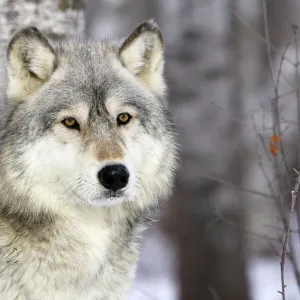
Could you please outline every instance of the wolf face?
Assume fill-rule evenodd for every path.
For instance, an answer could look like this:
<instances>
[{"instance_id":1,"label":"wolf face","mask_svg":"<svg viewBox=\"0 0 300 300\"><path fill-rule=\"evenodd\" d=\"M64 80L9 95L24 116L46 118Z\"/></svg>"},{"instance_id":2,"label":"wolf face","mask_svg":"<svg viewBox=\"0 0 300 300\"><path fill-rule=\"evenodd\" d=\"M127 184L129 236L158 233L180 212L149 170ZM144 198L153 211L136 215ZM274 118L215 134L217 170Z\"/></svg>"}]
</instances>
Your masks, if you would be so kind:
<instances>
[{"instance_id":1,"label":"wolf face","mask_svg":"<svg viewBox=\"0 0 300 300\"><path fill-rule=\"evenodd\" d=\"M0 163L3 174L2 188L8 196L12 192L18 197L12 209L43 210L57 210L66 205L111 206L132 203L139 207L154 205L169 193L176 164L176 148L173 127L165 98L166 87L163 76L163 41L158 27L152 20L140 25L128 38L121 42L108 41L98 42L74 40L53 41L43 36L37 29L32 27L21 30L11 40L8 50L8 81L6 108L6 117L1 139ZM9 197L4 197L3 204L9 206Z\"/></svg>"}]
</instances>

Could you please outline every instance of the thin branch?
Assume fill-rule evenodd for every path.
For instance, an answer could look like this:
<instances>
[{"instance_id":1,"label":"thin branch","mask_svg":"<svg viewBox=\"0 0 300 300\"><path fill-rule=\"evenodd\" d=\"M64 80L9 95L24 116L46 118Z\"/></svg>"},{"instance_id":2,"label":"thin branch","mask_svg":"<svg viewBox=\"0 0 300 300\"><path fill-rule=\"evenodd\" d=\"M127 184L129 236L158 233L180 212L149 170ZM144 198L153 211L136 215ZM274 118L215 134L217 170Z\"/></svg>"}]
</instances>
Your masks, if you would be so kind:
<instances>
[{"instance_id":1,"label":"thin branch","mask_svg":"<svg viewBox=\"0 0 300 300\"><path fill-rule=\"evenodd\" d=\"M252 231L244 227L241 228L239 225L234 222L230 220L228 220L221 215L221 213L216 212L217 220L216 218L215 223L219 221L220 221L226 224L231 227L240 229L247 234L260 239L274 242L278 242L279 241L275 238L262 234L255 232ZM208 227L210 227L213 225L211 224L210 223Z\"/></svg>"},{"instance_id":2,"label":"thin branch","mask_svg":"<svg viewBox=\"0 0 300 300\"><path fill-rule=\"evenodd\" d=\"M290 212L288 220L288 225L286 229L284 242L283 244L283 248L281 260L280 264L281 268L281 291L277 291L282 295L282 300L286 300L285 289L286 288L285 281L284 273L285 271L285 262L287 251L287 247L289 243L290 231L292 217L297 200L297 197L300 184L300 176L299 172L295 170L297 174L296 181L294 188L294 189L291 193L292 197L291 201Z\"/></svg>"},{"instance_id":3,"label":"thin branch","mask_svg":"<svg viewBox=\"0 0 300 300\"><path fill-rule=\"evenodd\" d=\"M285 229L283 227L275 225L269 224L265 224L264 227L272 229L281 230L279 231L285 232ZM290 229L290 233L299 233L299 230L297 229Z\"/></svg>"},{"instance_id":4,"label":"thin branch","mask_svg":"<svg viewBox=\"0 0 300 300\"><path fill-rule=\"evenodd\" d=\"M247 28L260 40L265 43L266 43L266 39L255 30L246 22L243 19L233 8L230 8L233 14L238 20L239 21ZM281 55L282 55L281 50L276 47L272 44L270 44L271 49L275 52L276 52ZM285 56L285 60L290 63L290 64L295 65L295 64L290 58L286 57Z\"/></svg>"},{"instance_id":5,"label":"thin branch","mask_svg":"<svg viewBox=\"0 0 300 300\"><path fill-rule=\"evenodd\" d=\"M263 14L264 27L265 33L266 45L268 61L271 75L271 78L274 88L276 88L275 78L272 60L271 48L270 37L269 33L268 20L267 7L266 0L262 0Z\"/></svg>"},{"instance_id":6,"label":"thin branch","mask_svg":"<svg viewBox=\"0 0 300 300\"><path fill-rule=\"evenodd\" d=\"M295 38L296 59L295 69L296 73L295 75L296 79L296 89L297 107L298 127L297 134L298 134L297 153L297 168L300 168L300 142L299 144L300 138L300 94L300 89L299 85L300 81L299 66L299 60L298 43L297 32L298 28L295 24L293 27Z\"/></svg>"},{"instance_id":7,"label":"thin branch","mask_svg":"<svg viewBox=\"0 0 300 300\"><path fill-rule=\"evenodd\" d=\"M277 197L277 202L278 208L280 215L286 234L283 248L281 264L282 289L280 293L282 294L282 299L285 300L284 268L285 259L287 254L287 248L289 245L290 251L289 258L292 264L294 273L299 287L300 289L300 281L299 270L295 256L295 252L293 244L289 238L290 230L291 216L294 210L296 199L291 205L291 211L288 219L286 216L284 206L284 196L281 190L279 182L280 178L279 165L278 157L276 156L272 164L274 169L278 187L279 197ZM284 57L281 57L280 67L278 72L277 79L274 78L274 72L271 54L271 46L269 34L268 24L267 9L266 0L262 0L264 22L267 51L269 65L275 96L271 101L272 107L273 131L273 135L280 135L280 152L284 161L286 174L287 174L286 178L289 178L287 165L285 153L281 139L282 135L280 126L279 101L279 92L278 94L279 83ZM295 30L297 28L294 28L294 35L295 41L297 44L297 38ZM299 186L300 182L298 173L297 182ZM289 44L285 47L285 52L287 51ZM298 63L293 66L298 68ZM298 191L298 185L294 190ZM298 127L299 125L300 118L298 118ZM297 55L298 58L298 49L296 49ZM299 92L299 87L296 91L296 93ZM267 156L269 154L266 149ZM298 213L297 217L298 221L299 219ZM298 101L298 105L299 105L300 101ZM299 112L300 111L299 106L298 107ZM299 152L296 154L299 155ZM298 81L297 84L298 87ZM298 222L299 227L299 221Z\"/></svg>"},{"instance_id":8,"label":"thin branch","mask_svg":"<svg viewBox=\"0 0 300 300\"><path fill-rule=\"evenodd\" d=\"M281 99L285 97L296 93L296 90L294 89L288 92L283 93L278 95L278 99ZM282 77L282 74L281 75Z\"/></svg>"},{"instance_id":9,"label":"thin branch","mask_svg":"<svg viewBox=\"0 0 300 300\"><path fill-rule=\"evenodd\" d=\"M280 135L280 149L283 159L286 172L288 171L288 168L284 151L283 144L281 140L280 116L279 111L279 94L278 90L279 86L280 78L282 71L282 67L285 55L288 49L294 38L294 37L288 42L281 57L278 73L276 79L275 77L273 64L272 59L270 38L269 33L268 20L266 0L262 0L263 10L263 16L265 33L266 41L267 54L269 65L270 72L274 90L275 97L271 101L272 105L273 127L273 135ZM277 175L279 180L278 156L275 159L275 167L276 177ZM286 176L287 180L290 177Z\"/></svg>"},{"instance_id":10,"label":"thin branch","mask_svg":"<svg viewBox=\"0 0 300 300\"><path fill-rule=\"evenodd\" d=\"M215 289L210 285L209 284L208 288L214 300L221 300L221 299Z\"/></svg>"},{"instance_id":11,"label":"thin branch","mask_svg":"<svg viewBox=\"0 0 300 300\"><path fill-rule=\"evenodd\" d=\"M284 165L285 169L287 182L290 187L291 185L288 174L288 166L285 153L284 146L282 140L282 132L280 124L279 103L279 86L282 69L284 58L285 55L289 47L293 41L296 37L295 32L292 38L287 44L281 57L278 72L274 89L275 95L276 98L271 101L275 103L274 108L275 109L274 113L275 123L277 128L277 132L280 137L279 143L279 147ZM273 134L276 134L275 130Z\"/></svg>"},{"instance_id":12,"label":"thin branch","mask_svg":"<svg viewBox=\"0 0 300 300\"><path fill-rule=\"evenodd\" d=\"M280 55L280 60L279 69L276 80L276 86L279 87L279 84L282 71L283 63L285 59L285 55L286 55L288 49L296 37L295 34L294 34L289 42L287 43L285 48L281 56Z\"/></svg>"},{"instance_id":13,"label":"thin branch","mask_svg":"<svg viewBox=\"0 0 300 300\"><path fill-rule=\"evenodd\" d=\"M280 135L278 128L279 128L278 120L279 118L278 97L279 93L278 92L278 87L276 84L274 70L273 66L271 49L270 44L270 39L268 23L268 17L266 0L262 0L263 17L265 34L266 42L266 47L267 55L269 66L270 75L274 90L274 94L275 94L274 98L272 98L271 103L272 110L273 126L273 135L275 136ZM278 157L276 156L274 160L274 164L273 164L276 177L279 181L279 176Z\"/></svg>"},{"instance_id":14,"label":"thin branch","mask_svg":"<svg viewBox=\"0 0 300 300\"><path fill-rule=\"evenodd\" d=\"M224 180L218 178L210 175L200 175L203 177L220 183L231 187L242 191L250 193L266 198L271 199L273 200L274 198L272 195L262 192L248 188L241 186L239 186Z\"/></svg>"}]
</instances>

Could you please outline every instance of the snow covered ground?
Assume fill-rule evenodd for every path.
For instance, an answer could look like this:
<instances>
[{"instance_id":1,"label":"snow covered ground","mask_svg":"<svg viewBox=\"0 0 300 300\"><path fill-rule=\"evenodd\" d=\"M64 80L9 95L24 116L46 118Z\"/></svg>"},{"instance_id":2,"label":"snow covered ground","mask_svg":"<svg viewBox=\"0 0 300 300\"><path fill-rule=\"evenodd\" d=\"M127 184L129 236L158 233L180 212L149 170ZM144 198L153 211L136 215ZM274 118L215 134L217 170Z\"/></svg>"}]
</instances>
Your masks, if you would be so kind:
<instances>
[{"instance_id":1,"label":"snow covered ground","mask_svg":"<svg viewBox=\"0 0 300 300\"><path fill-rule=\"evenodd\" d=\"M128 300L175 300L179 299L179 286L176 277L177 272L176 269L176 254L174 250L174 247L164 234L159 230L157 226L152 226L151 230L147 231L143 242L141 256L137 276L132 289L132 293Z\"/></svg>"},{"instance_id":2,"label":"snow covered ground","mask_svg":"<svg viewBox=\"0 0 300 300\"><path fill-rule=\"evenodd\" d=\"M177 260L172 245L160 231L156 228L152 228L151 232L147 233L143 246L142 254L138 270L137 278L133 286L131 295L128 300L179 300L179 286L176 277L176 268ZM282 300L281 295L276 291L281 290L280 265L279 259L253 258L248 261L248 282L252 300ZM286 296L286 300L300 300L300 295L289 261L285 266Z\"/></svg>"}]
</instances>

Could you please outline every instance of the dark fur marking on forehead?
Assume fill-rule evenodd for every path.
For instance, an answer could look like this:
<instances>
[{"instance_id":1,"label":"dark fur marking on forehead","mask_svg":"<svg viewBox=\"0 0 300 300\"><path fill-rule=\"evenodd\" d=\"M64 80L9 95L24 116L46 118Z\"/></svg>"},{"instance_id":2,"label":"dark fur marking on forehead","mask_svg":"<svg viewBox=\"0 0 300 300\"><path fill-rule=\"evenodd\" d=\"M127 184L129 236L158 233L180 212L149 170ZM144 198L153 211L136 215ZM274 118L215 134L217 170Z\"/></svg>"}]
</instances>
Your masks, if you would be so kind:
<instances>
[{"instance_id":1,"label":"dark fur marking on forehead","mask_svg":"<svg viewBox=\"0 0 300 300\"><path fill-rule=\"evenodd\" d=\"M144 100L142 97L139 97L139 99L135 98L130 98L124 99L124 104L127 105L134 107L137 110L142 114L146 115L149 114L150 110L149 103L148 105L149 100L145 98Z\"/></svg>"},{"instance_id":2,"label":"dark fur marking on forehead","mask_svg":"<svg viewBox=\"0 0 300 300\"><path fill-rule=\"evenodd\" d=\"M103 121L103 117L109 117L109 114L107 110L106 109L105 105L101 102L95 100L91 103L88 116L88 122L91 126L95 122L97 122L97 120L102 119Z\"/></svg>"},{"instance_id":3,"label":"dark fur marking on forehead","mask_svg":"<svg viewBox=\"0 0 300 300\"><path fill-rule=\"evenodd\" d=\"M96 101L104 101L106 97L106 93L104 87L98 86L100 87L93 87L93 91L95 98Z\"/></svg>"},{"instance_id":4,"label":"dark fur marking on forehead","mask_svg":"<svg viewBox=\"0 0 300 300\"><path fill-rule=\"evenodd\" d=\"M99 107L100 106L96 104L95 106L96 108L96 112L99 117L101 115Z\"/></svg>"},{"instance_id":5,"label":"dark fur marking on forehead","mask_svg":"<svg viewBox=\"0 0 300 300\"><path fill-rule=\"evenodd\" d=\"M73 108L73 104L69 103L61 103L58 105L52 105L48 110L47 108L46 114L43 114L49 116L56 117L59 112L63 110L73 109L71 108Z\"/></svg>"},{"instance_id":6,"label":"dark fur marking on forehead","mask_svg":"<svg viewBox=\"0 0 300 300\"><path fill-rule=\"evenodd\" d=\"M100 116L104 113L103 112L106 114L108 114L108 113L104 104L106 99L106 92L104 88L102 87L94 87L93 89L94 97L95 97L93 100L93 106L95 109L97 115ZM91 110L90 113L92 113ZM91 117L91 114L90 115Z\"/></svg>"},{"instance_id":7,"label":"dark fur marking on forehead","mask_svg":"<svg viewBox=\"0 0 300 300\"><path fill-rule=\"evenodd\" d=\"M53 122L56 121L58 113L63 110L71 109L72 107L72 105L65 103L63 103L58 106L54 105L47 110L46 113L38 115L37 116L38 123L41 124L41 128L43 131L47 131L48 129L52 128Z\"/></svg>"}]
</instances>

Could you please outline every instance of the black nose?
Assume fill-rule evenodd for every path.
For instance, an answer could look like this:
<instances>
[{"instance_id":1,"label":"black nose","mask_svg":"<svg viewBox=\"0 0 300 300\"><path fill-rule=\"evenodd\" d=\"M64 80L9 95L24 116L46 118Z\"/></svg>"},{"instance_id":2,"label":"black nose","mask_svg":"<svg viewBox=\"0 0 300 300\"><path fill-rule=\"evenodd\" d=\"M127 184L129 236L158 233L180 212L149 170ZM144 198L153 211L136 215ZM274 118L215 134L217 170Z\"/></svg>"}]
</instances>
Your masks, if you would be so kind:
<instances>
[{"instance_id":1,"label":"black nose","mask_svg":"<svg viewBox=\"0 0 300 300\"><path fill-rule=\"evenodd\" d=\"M114 164L116 165L109 165L103 168L99 171L98 176L99 180L103 186L107 189L114 191L114 192L125 187L127 185L129 177L129 173L127 168L123 165L119 164Z\"/></svg>"}]
</instances>

